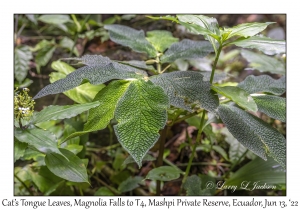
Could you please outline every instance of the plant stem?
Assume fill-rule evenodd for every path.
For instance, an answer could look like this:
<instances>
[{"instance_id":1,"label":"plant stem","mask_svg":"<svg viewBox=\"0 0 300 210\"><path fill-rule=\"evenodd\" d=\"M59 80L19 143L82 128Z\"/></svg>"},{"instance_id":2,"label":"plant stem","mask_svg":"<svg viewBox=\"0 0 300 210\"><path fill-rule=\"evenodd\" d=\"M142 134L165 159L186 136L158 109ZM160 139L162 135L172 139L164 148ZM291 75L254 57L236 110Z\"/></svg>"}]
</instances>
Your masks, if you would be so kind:
<instances>
[{"instance_id":1,"label":"plant stem","mask_svg":"<svg viewBox=\"0 0 300 210\"><path fill-rule=\"evenodd\" d=\"M223 46L221 45L223 44L220 44L216 57L214 63L210 79L210 83L212 84L214 76L215 70L217 65L218 59L219 61L219 56L221 52Z\"/></svg>"},{"instance_id":2,"label":"plant stem","mask_svg":"<svg viewBox=\"0 0 300 210\"><path fill-rule=\"evenodd\" d=\"M32 192L22 180L15 174L14 175L14 176L25 188L29 193L32 197L33 195L33 193Z\"/></svg>"},{"instance_id":3,"label":"plant stem","mask_svg":"<svg viewBox=\"0 0 300 210\"><path fill-rule=\"evenodd\" d=\"M160 144L159 150L159 154L157 160L156 167L158 167L162 166L163 162L163 158L165 142L167 134L168 131L170 127L166 125L163 130L160 136L159 142ZM156 195L158 195L159 196L161 192L160 188L161 184L160 180L159 182L158 180L156 183Z\"/></svg>"}]
</instances>

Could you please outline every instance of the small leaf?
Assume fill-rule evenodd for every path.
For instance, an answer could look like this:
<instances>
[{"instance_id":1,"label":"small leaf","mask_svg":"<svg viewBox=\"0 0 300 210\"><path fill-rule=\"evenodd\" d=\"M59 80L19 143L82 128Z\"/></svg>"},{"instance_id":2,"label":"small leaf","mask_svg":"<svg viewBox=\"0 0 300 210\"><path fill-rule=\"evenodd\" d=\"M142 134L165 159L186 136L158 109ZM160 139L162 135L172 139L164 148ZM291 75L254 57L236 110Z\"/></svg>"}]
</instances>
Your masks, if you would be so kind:
<instances>
[{"instance_id":1,"label":"small leaf","mask_svg":"<svg viewBox=\"0 0 300 210\"><path fill-rule=\"evenodd\" d=\"M26 77L29 69L29 65L30 61L32 58L32 54L28 46L24 45L26 46L22 46L15 49L14 54L14 71L15 77L19 83L23 83L22 82Z\"/></svg>"},{"instance_id":2,"label":"small leaf","mask_svg":"<svg viewBox=\"0 0 300 210\"><path fill-rule=\"evenodd\" d=\"M64 38L60 41L59 45L64 48L69 49L67 50L72 51L73 48L73 53L77 56L79 56L79 53L75 45L77 43L74 43L74 41L67 37L62 37Z\"/></svg>"},{"instance_id":3,"label":"small leaf","mask_svg":"<svg viewBox=\"0 0 300 210\"><path fill-rule=\"evenodd\" d=\"M134 163L135 161L133 157L129 155L125 160L124 159L123 165L128 165L126 164ZM146 154L143 159L142 162L147 161L152 161L156 160L154 157L148 154Z\"/></svg>"},{"instance_id":4,"label":"small leaf","mask_svg":"<svg viewBox=\"0 0 300 210\"><path fill-rule=\"evenodd\" d=\"M278 60L272 57L267 56L262 54L260 54L245 50L242 50L241 53L244 58L249 62L249 66L262 72L270 72L276 74L285 74L286 69L284 64Z\"/></svg>"},{"instance_id":5,"label":"small leaf","mask_svg":"<svg viewBox=\"0 0 300 210\"><path fill-rule=\"evenodd\" d=\"M169 103L168 98L160 87L156 86L150 81L146 82L143 80L134 80L129 85L125 93L118 102L115 113L115 119L119 122L114 127L115 132L118 139L121 144L135 160L141 168L143 158L151 147L155 144L159 137L159 130L163 128L166 123L167 117L166 109L169 107Z\"/></svg>"},{"instance_id":6,"label":"small leaf","mask_svg":"<svg viewBox=\"0 0 300 210\"><path fill-rule=\"evenodd\" d=\"M69 22L71 22L69 15L41 15L38 19L38 20L43 22L45 23L58 25L59 24L63 24Z\"/></svg>"},{"instance_id":7,"label":"small leaf","mask_svg":"<svg viewBox=\"0 0 300 210\"><path fill-rule=\"evenodd\" d=\"M32 14L25 14L25 15L30 21L36 25L37 25L37 19L36 15Z\"/></svg>"},{"instance_id":8,"label":"small leaf","mask_svg":"<svg viewBox=\"0 0 300 210\"><path fill-rule=\"evenodd\" d=\"M179 39L172 36L172 33L168 31L160 30L155 30L153 31L149 31L148 30L146 39L154 46L157 51L162 52L163 52L168 48L175 42L178 42Z\"/></svg>"},{"instance_id":9,"label":"small leaf","mask_svg":"<svg viewBox=\"0 0 300 210\"><path fill-rule=\"evenodd\" d=\"M99 106L99 102L96 101L94 102L83 104L70 105L62 106L49 106L43 109L43 110L36 114L35 118L33 119L33 123L45 122L45 121L62 119L69 118L73 117L83 112L95 107Z\"/></svg>"},{"instance_id":10,"label":"small leaf","mask_svg":"<svg viewBox=\"0 0 300 210\"><path fill-rule=\"evenodd\" d=\"M44 48L39 49L35 57L35 61L37 65L37 71L40 72L40 67L43 66L47 65L47 64L53 56L53 54L56 48L55 43L49 42L48 43L48 44L43 47Z\"/></svg>"},{"instance_id":11,"label":"small leaf","mask_svg":"<svg viewBox=\"0 0 300 210\"><path fill-rule=\"evenodd\" d=\"M209 42L205 41L197 41L185 39L177 43L172 44L170 47L161 58L161 62L164 63L170 63L175 61L175 60L180 58L183 59L201 58L206 56L207 55L211 52L213 52L213 50L212 46Z\"/></svg>"},{"instance_id":12,"label":"small leaf","mask_svg":"<svg viewBox=\"0 0 300 210\"><path fill-rule=\"evenodd\" d=\"M126 26L114 24L115 25L105 25L104 28L109 31L110 39L115 42L124 46L127 46L137 52L142 52L146 53L151 57L156 57L156 53L157 53L154 47L149 43L145 37L144 31L140 30L140 31L134 29Z\"/></svg>"},{"instance_id":13,"label":"small leaf","mask_svg":"<svg viewBox=\"0 0 300 210\"><path fill-rule=\"evenodd\" d=\"M205 189L205 188L203 189L201 185L202 184L201 179L201 178L196 175L192 175L192 176L187 177L187 179L183 186L184 188L187 192L186 196L196 196L211 195L209 191L210 190Z\"/></svg>"},{"instance_id":14,"label":"small leaf","mask_svg":"<svg viewBox=\"0 0 300 210\"><path fill-rule=\"evenodd\" d=\"M212 89L220 94L221 94L230 99L236 103L243 108L250 111L257 112L257 106L255 102L249 93L240 88L232 86L226 86L222 87L216 86L212 86Z\"/></svg>"},{"instance_id":15,"label":"small leaf","mask_svg":"<svg viewBox=\"0 0 300 210\"><path fill-rule=\"evenodd\" d=\"M234 36L242 36L244 37L253 36L264 30L267 26L274 23L275 22L271 22L261 23L254 22L252 23L246 23L240 24L232 28L226 29L231 32L230 33L227 38L228 39Z\"/></svg>"},{"instance_id":16,"label":"small leaf","mask_svg":"<svg viewBox=\"0 0 300 210\"><path fill-rule=\"evenodd\" d=\"M238 84L237 88L238 87L246 91L251 94L260 92L264 92L271 93L275 95L281 95L286 92L286 77L282 76L280 79L276 80L271 77L267 75L256 76L250 75L248 76L247 76L245 80Z\"/></svg>"},{"instance_id":17,"label":"small leaf","mask_svg":"<svg viewBox=\"0 0 300 210\"><path fill-rule=\"evenodd\" d=\"M25 153L26 147L27 149L28 144L26 143L21 142L16 139L14 139L14 162L16 162L16 160L20 159Z\"/></svg>"},{"instance_id":18,"label":"small leaf","mask_svg":"<svg viewBox=\"0 0 300 210\"><path fill-rule=\"evenodd\" d=\"M114 194L106 187L101 187L95 192L94 196L114 196Z\"/></svg>"},{"instance_id":19,"label":"small leaf","mask_svg":"<svg viewBox=\"0 0 300 210\"><path fill-rule=\"evenodd\" d=\"M230 45L234 45L245 48L257 49L265 53L265 54L272 55L286 52L286 41L282 40L276 40L266 37L258 36L255 36L244 39L246 38L241 38L234 41L230 43Z\"/></svg>"},{"instance_id":20,"label":"small leaf","mask_svg":"<svg viewBox=\"0 0 300 210\"><path fill-rule=\"evenodd\" d=\"M177 18L173 16L169 15L164 16L157 17L151 16L146 16L146 17L156 20L168 20L176 22L178 22Z\"/></svg>"},{"instance_id":21,"label":"small leaf","mask_svg":"<svg viewBox=\"0 0 300 210\"><path fill-rule=\"evenodd\" d=\"M139 176L134 176L136 177L130 177L124 181L119 185L118 189L121 193L131 191L136 188L139 187L139 183L143 180L143 177Z\"/></svg>"},{"instance_id":22,"label":"small leaf","mask_svg":"<svg viewBox=\"0 0 300 210\"><path fill-rule=\"evenodd\" d=\"M67 160L62 156L58 154L54 153L50 153L46 155L45 160L46 165L50 171L56 175L57 176L72 182L85 182L89 183L88 181L88 177L86 169L84 164L80 158L75 155L71 152L65 149L59 149L62 154L67 157Z\"/></svg>"},{"instance_id":23,"label":"small leaf","mask_svg":"<svg viewBox=\"0 0 300 210\"><path fill-rule=\"evenodd\" d=\"M265 122L258 118L236 107L232 106L224 105L220 105L218 109L220 117L228 129L237 140L246 147L262 158L262 159L267 160L266 154L274 158L281 166L285 168L286 164L286 141L282 134Z\"/></svg>"},{"instance_id":24,"label":"small leaf","mask_svg":"<svg viewBox=\"0 0 300 210\"><path fill-rule=\"evenodd\" d=\"M180 176L181 171L173 167L169 166L160 166L162 167L155 168L148 172L148 173L145 179L155 180L162 181L169 181L174 180L179 178Z\"/></svg>"},{"instance_id":25,"label":"small leaf","mask_svg":"<svg viewBox=\"0 0 300 210\"><path fill-rule=\"evenodd\" d=\"M253 96L253 98L257 105L258 109L258 111L262 112L271 117L275 119L277 119L283 122L286 122L286 99L281 97L274 96L268 95L263 95L259 96Z\"/></svg>"},{"instance_id":26,"label":"small leaf","mask_svg":"<svg viewBox=\"0 0 300 210\"><path fill-rule=\"evenodd\" d=\"M83 147L83 145L71 144L69 144L67 145L63 148L71 152L76 155L80 152L82 151Z\"/></svg>"}]
</instances>

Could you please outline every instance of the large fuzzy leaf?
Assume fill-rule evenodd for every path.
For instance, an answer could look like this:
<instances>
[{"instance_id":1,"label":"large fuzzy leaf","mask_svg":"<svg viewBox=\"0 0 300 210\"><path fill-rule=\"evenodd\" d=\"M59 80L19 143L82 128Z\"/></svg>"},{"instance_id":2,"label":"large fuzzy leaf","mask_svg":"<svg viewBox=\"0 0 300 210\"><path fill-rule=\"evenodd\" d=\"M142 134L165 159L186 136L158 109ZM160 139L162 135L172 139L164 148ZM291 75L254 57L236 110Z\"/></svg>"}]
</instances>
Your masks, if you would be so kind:
<instances>
[{"instance_id":1,"label":"large fuzzy leaf","mask_svg":"<svg viewBox=\"0 0 300 210\"><path fill-rule=\"evenodd\" d=\"M23 83L22 82L26 77L29 69L29 65L30 61L32 58L32 54L28 46L21 46L23 47L16 48L14 52L15 57L14 58L14 71L15 77L19 83Z\"/></svg>"},{"instance_id":2,"label":"large fuzzy leaf","mask_svg":"<svg viewBox=\"0 0 300 210\"><path fill-rule=\"evenodd\" d=\"M260 92L264 92L271 93L275 95L282 95L286 90L286 79L283 75L280 79L276 80L271 77L267 75L255 76L251 75L247 77L245 77L247 78L236 86L246 91L251 94Z\"/></svg>"},{"instance_id":3,"label":"large fuzzy leaf","mask_svg":"<svg viewBox=\"0 0 300 210\"><path fill-rule=\"evenodd\" d=\"M268 124L260 119L236 107L232 106L224 105L220 105L218 109L221 118L224 123L232 134L239 142L259 156L265 160L267 159L266 155L273 157L279 164L285 168L286 164L286 145L285 138L278 131Z\"/></svg>"},{"instance_id":4,"label":"large fuzzy leaf","mask_svg":"<svg viewBox=\"0 0 300 210\"><path fill-rule=\"evenodd\" d=\"M115 42L124 46L127 46L137 52L143 52L147 53L150 57L156 57L157 52L155 49L145 37L144 31L140 30L140 31L134 29L126 26L114 24L115 25L105 25L104 28L109 31L110 39Z\"/></svg>"},{"instance_id":5,"label":"large fuzzy leaf","mask_svg":"<svg viewBox=\"0 0 300 210\"><path fill-rule=\"evenodd\" d=\"M116 108L115 114L115 118L118 122L118 124L114 126L115 132L121 145L126 149L135 160L140 168L142 163L143 158L151 147L155 144L159 137L158 131L163 128L166 122L167 118L166 110L169 106L168 98L160 87L156 86L150 81L138 80L133 80L130 84L125 93L119 101Z\"/></svg>"},{"instance_id":6,"label":"large fuzzy leaf","mask_svg":"<svg viewBox=\"0 0 300 210\"><path fill-rule=\"evenodd\" d=\"M161 58L161 62L163 63L167 63L173 62L177 59L185 59L200 58L204 57L213 51L212 45L209 42L205 41L197 41L185 39L177 43L172 44L170 47Z\"/></svg>"},{"instance_id":7,"label":"large fuzzy leaf","mask_svg":"<svg viewBox=\"0 0 300 210\"><path fill-rule=\"evenodd\" d=\"M65 78L57 81L43 88L34 98L35 99L51 94L54 94L64 92L80 85L83 80L85 79L89 80L90 83L95 85L103 83L113 79L141 78L147 76L146 72L137 69L126 65L111 61L109 58L98 55L86 55L81 58L77 59L87 66L82 67L71 73Z\"/></svg>"},{"instance_id":8,"label":"large fuzzy leaf","mask_svg":"<svg viewBox=\"0 0 300 210\"><path fill-rule=\"evenodd\" d=\"M162 87L169 98L170 104L177 107L182 108L191 112L193 111L193 105L197 105L214 113L217 108L218 104L218 97L212 93L210 88L211 84L207 81L203 81L203 75L199 72L186 71L184 72L178 71L176 72L172 72L150 77L150 79L153 83Z\"/></svg>"},{"instance_id":9,"label":"large fuzzy leaf","mask_svg":"<svg viewBox=\"0 0 300 210\"><path fill-rule=\"evenodd\" d=\"M275 40L267 37L257 36L252 36L254 37L245 38L241 38L234 41L230 43L230 45L234 44L234 45L245 48L257 49L265 53L266 54L272 55L274 54L285 53L286 51L286 41L282 40Z\"/></svg>"},{"instance_id":10,"label":"large fuzzy leaf","mask_svg":"<svg viewBox=\"0 0 300 210\"><path fill-rule=\"evenodd\" d=\"M244 37L253 36L264 30L268 25L273 24L273 22L260 23L254 22L252 23L246 23L240 24L232 28L226 29L230 32L227 38L228 39L234 36L240 36Z\"/></svg>"},{"instance_id":11,"label":"large fuzzy leaf","mask_svg":"<svg viewBox=\"0 0 300 210\"><path fill-rule=\"evenodd\" d=\"M241 54L249 63L249 66L262 72L270 72L276 74L285 74L285 66L283 63L276 59L272 57L267 56L262 54L260 54L245 50L243 50L242 49Z\"/></svg>"},{"instance_id":12,"label":"large fuzzy leaf","mask_svg":"<svg viewBox=\"0 0 300 210\"><path fill-rule=\"evenodd\" d=\"M275 119L277 119L283 122L286 122L286 99L281 97L268 95L263 95L259 96L253 96L253 98L257 105L258 109L258 111L262 112Z\"/></svg>"},{"instance_id":13,"label":"large fuzzy leaf","mask_svg":"<svg viewBox=\"0 0 300 210\"><path fill-rule=\"evenodd\" d=\"M175 42L178 42L178 38L173 37L171 32L162 30L153 30L155 31L151 31L147 32L147 37L146 39L154 46L157 51L162 52L163 52L168 48Z\"/></svg>"},{"instance_id":14,"label":"large fuzzy leaf","mask_svg":"<svg viewBox=\"0 0 300 210\"><path fill-rule=\"evenodd\" d=\"M187 196L196 196L211 195L208 188L206 189L201 187L202 183L202 182L201 178L196 175L191 175L193 176L189 176L183 186L187 193ZM207 182L206 184L209 183L211 182Z\"/></svg>"}]
</instances>

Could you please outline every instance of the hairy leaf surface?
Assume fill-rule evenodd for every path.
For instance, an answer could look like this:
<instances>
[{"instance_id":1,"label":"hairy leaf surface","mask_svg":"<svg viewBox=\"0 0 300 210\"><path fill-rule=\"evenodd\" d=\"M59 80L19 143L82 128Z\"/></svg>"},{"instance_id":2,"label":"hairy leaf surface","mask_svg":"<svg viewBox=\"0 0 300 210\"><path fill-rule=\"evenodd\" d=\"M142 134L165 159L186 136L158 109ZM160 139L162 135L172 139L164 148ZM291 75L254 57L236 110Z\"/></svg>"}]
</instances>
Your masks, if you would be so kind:
<instances>
[{"instance_id":1,"label":"hairy leaf surface","mask_svg":"<svg viewBox=\"0 0 300 210\"><path fill-rule=\"evenodd\" d=\"M181 70L176 72L166 73L156 76L150 77L150 80L155 84L162 87L169 98L171 105L181 108L191 112L193 111L193 105L197 105L209 111L213 112L217 109L218 103L218 97L212 93L210 88L211 84L207 81L203 81L203 75L199 72L186 71L182 72Z\"/></svg>"},{"instance_id":2,"label":"hairy leaf surface","mask_svg":"<svg viewBox=\"0 0 300 210\"><path fill-rule=\"evenodd\" d=\"M267 75L256 76L250 75L251 76L247 76L245 80L238 84L237 88L238 87L246 91L251 94L260 92L264 92L271 93L275 95L282 95L286 90L286 77L282 76L280 79L276 80L271 77Z\"/></svg>"},{"instance_id":3,"label":"hairy leaf surface","mask_svg":"<svg viewBox=\"0 0 300 210\"><path fill-rule=\"evenodd\" d=\"M125 93L119 101L116 108L115 117L118 122L118 124L114 126L115 132L121 145L126 149L135 160L140 168L142 163L143 158L151 147L155 144L159 137L158 131L163 128L166 122L167 118L166 110L169 106L168 98L160 87L156 86L150 81L146 82L143 80L133 80L130 84Z\"/></svg>"},{"instance_id":4,"label":"hairy leaf surface","mask_svg":"<svg viewBox=\"0 0 300 210\"><path fill-rule=\"evenodd\" d=\"M154 46L157 51L162 52L163 52L168 48L175 42L178 42L179 39L172 36L172 33L168 31L160 30L155 30L153 31L148 31L147 33L147 37L146 39Z\"/></svg>"},{"instance_id":5,"label":"hairy leaf surface","mask_svg":"<svg viewBox=\"0 0 300 210\"><path fill-rule=\"evenodd\" d=\"M221 118L224 123L232 134L239 142L259 156L265 160L267 159L266 155L273 157L279 164L285 168L286 162L286 143L284 138L281 133L265 122L258 118L238 108L233 106L224 105L220 105L218 109Z\"/></svg>"},{"instance_id":6,"label":"hairy leaf surface","mask_svg":"<svg viewBox=\"0 0 300 210\"><path fill-rule=\"evenodd\" d=\"M184 184L184 188L187 192L187 196L196 196L211 195L209 191L209 189L203 189L201 185L202 183L201 178L196 175L191 175L193 176L189 176Z\"/></svg>"}]
</instances>

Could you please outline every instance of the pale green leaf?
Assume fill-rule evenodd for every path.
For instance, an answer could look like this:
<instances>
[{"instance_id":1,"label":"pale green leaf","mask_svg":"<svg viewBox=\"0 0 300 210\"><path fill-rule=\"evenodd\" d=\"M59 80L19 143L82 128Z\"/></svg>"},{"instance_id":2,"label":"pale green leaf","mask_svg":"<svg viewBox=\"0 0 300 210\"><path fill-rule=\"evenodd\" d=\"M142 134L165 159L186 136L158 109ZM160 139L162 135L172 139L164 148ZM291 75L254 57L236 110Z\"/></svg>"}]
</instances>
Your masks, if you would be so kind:
<instances>
[{"instance_id":1,"label":"pale green leaf","mask_svg":"<svg viewBox=\"0 0 300 210\"><path fill-rule=\"evenodd\" d=\"M130 84L125 93L118 102L115 113L115 119L117 120L118 124L114 126L115 132L118 139L121 144L135 160L140 168L142 163L143 158L151 147L155 144L159 137L159 130L163 128L166 123L167 117L166 109L169 107L169 103L168 98L160 87L156 86L150 81L145 82L144 80L133 80Z\"/></svg>"},{"instance_id":2,"label":"pale green leaf","mask_svg":"<svg viewBox=\"0 0 300 210\"><path fill-rule=\"evenodd\" d=\"M169 166L160 166L162 167L155 168L148 172L148 173L145 179L155 180L162 181L169 181L174 180L179 178L180 176L181 171L173 167Z\"/></svg>"},{"instance_id":3,"label":"pale green leaf","mask_svg":"<svg viewBox=\"0 0 300 210\"><path fill-rule=\"evenodd\" d=\"M95 85L104 83L113 79L141 78L148 75L145 72L129 66L112 61L109 58L98 55L86 55L81 58L75 59L80 61L86 65L67 75L67 77L59 80L43 88L34 98L35 99L51 94L55 94L57 93L64 92L80 85L83 80L85 79L89 80L90 83Z\"/></svg>"},{"instance_id":4,"label":"pale green leaf","mask_svg":"<svg viewBox=\"0 0 300 210\"><path fill-rule=\"evenodd\" d=\"M230 43L230 45L234 44L234 45L245 48L257 49L265 53L266 54L271 55L275 54L284 53L286 52L286 41L284 40L275 40L267 37L257 36L252 36L254 37L245 38L241 38L234 41Z\"/></svg>"},{"instance_id":5,"label":"pale green leaf","mask_svg":"<svg viewBox=\"0 0 300 210\"><path fill-rule=\"evenodd\" d=\"M33 119L33 123L45 122L45 121L62 119L69 118L73 117L81 113L90 109L98 106L99 104L100 103L96 101L94 102L83 104L70 105L62 106L56 106L58 105L53 106L49 106L43 109L43 110L36 114L35 118Z\"/></svg>"},{"instance_id":6,"label":"pale green leaf","mask_svg":"<svg viewBox=\"0 0 300 210\"><path fill-rule=\"evenodd\" d=\"M30 170L29 173L33 182L42 193L44 193L52 187L55 183L51 182L53 181L51 180L46 177L42 176L38 173L37 173L32 170Z\"/></svg>"},{"instance_id":7,"label":"pale green leaf","mask_svg":"<svg viewBox=\"0 0 300 210\"><path fill-rule=\"evenodd\" d=\"M225 160L229 161L228 156L225 150L220 146L216 145L212 145L212 149L221 155Z\"/></svg>"},{"instance_id":8,"label":"pale green leaf","mask_svg":"<svg viewBox=\"0 0 300 210\"><path fill-rule=\"evenodd\" d=\"M37 71L40 72L40 67L43 66L47 65L47 64L53 56L53 54L56 48L56 46L53 46L50 42L49 45L46 46L38 51L35 57L35 61L37 65Z\"/></svg>"},{"instance_id":9,"label":"pale green leaf","mask_svg":"<svg viewBox=\"0 0 300 210\"><path fill-rule=\"evenodd\" d=\"M187 177L187 179L183 186L187 193L186 195L189 196L196 196L211 195L208 189L202 188L202 183L201 178L196 175L192 175L192 176Z\"/></svg>"},{"instance_id":10,"label":"pale green leaf","mask_svg":"<svg viewBox=\"0 0 300 210\"><path fill-rule=\"evenodd\" d=\"M16 79L20 84L26 77L29 69L29 65L31 58L32 60L32 54L28 46L24 45L26 46L22 46L15 49L14 54L14 74Z\"/></svg>"},{"instance_id":11,"label":"pale green leaf","mask_svg":"<svg viewBox=\"0 0 300 210\"><path fill-rule=\"evenodd\" d=\"M232 28L229 28L226 30L230 31L230 32L227 38L228 39L234 36L240 36L244 37L253 36L264 30L267 26L274 23L275 22L269 22L263 23L254 22L250 23L245 23L237 25Z\"/></svg>"},{"instance_id":12,"label":"pale green leaf","mask_svg":"<svg viewBox=\"0 0 300 210\"><path fill-rule=\"evenodd\" d=\"M26 143L21 142L16 139L14 139L14 162L20 158L24 156L23 155L25 154L26 147L27 149L28 144Z\"/></svg>"},{"instance_id":13,"label":"pale green leaf","mask_svg":"<svg viewBox=\"0 0 300 210\"><path fill-rule=\"evenodd\" d=\"M247 148L265 160L267 160L266 154L273 157L279 164L285 168L286 164L286 141L284 137L274 128L265 122L258 118L236 107L232 106L224 105L220 105L218 109L220 117L228 129L237 140Z\"/></svg>"},{"instance_id":14,"label":"pale green leaf","mask_svg":"<svg viewBox=\"0 0 300 210\"><path fill-rule=\"evenodd\" d=\"M221 94L230 99L236 103L243 108L250 111L257 112L257 106L251 95L244 90L238 87L232 86L226 86L222 87L216 86L212 86L212 89L220 94Z\"/></svg>"},{"instance_id":15,"label":"pale green leaf","mask_svg":"<svg viewBox=\"0 0 300 210\"><path fill-rule=\"evenodd\" d=\"M164 16L157 17L151 16L146 16L146 17L156 20L168 20L176 22L178 22L177 18L173 16L169 15Z\"/></svg>"},{"instance_id":16,"label":"pale green leaf","mask_svg":"<svg viewBox=\"0 0 300 210\"><path fill-rule=\"evenodd\" d=\"M139 184L144 178L140 176L136 176L134 177L130 177L124 181L119 185L118 189L121 193L131 191L136 188L139 187Z\"/></svg>"},{"instance_id":17,"label":"pale green leaf","mask_svg":"<svg viewBox=\"0 0 300 210\"><path fill-rule=\"evenodd\" d=\"M71 22L69 15L41 15L38 19L38 20L43 22L45 23L58 25L59 24L63 24L69 22Z\"/></svg>"},{"instance_id":18,"label":"pale green leaf","mask_svg":"<svg viewBox=\"0 0 300 210\"><path fill-rule=\"evenodd\" d=\"M129 155L125 160L124 159L123 165L128 165L126 164L134 163L135 161L133 157ZM143 158L142 162L147 161L153 161L157 159L152 156L148 154L146 154Z\"/></svg>"},{"instance_id":19,"label":"pale green leaf","mask_svg":"<svg viewBox=\"0 0 300 210\"><path fill-rule=\"evenodd\" d=\"M253 98L257 105L258 109L258 111L262 112L271 117L275 119L277 119L283 122L286 122L286 99L281 97L268 95L262 95L260 96L253 96Z\"/></svg>"},{"instance_id":20,"label":"pale green leaf","mask_svg":"<svg viewBox=\"0 0 300 210\"><path fill-rule=\"evenodd\" d=\"M209 42L205 41L197 41L186 39L183 40L177 43L172 44L170 47L164 54L161 58L161 62L164 63L169 63L173 62L178 59L185 59L200 58L204 57L213 51L212 45Z\"/></svg>"},{"instance_id":21,"label":"pale green leaf","mask_svg":"<svg viewBox=\"0 0 300 210\"><path fill-rule=\"evenodd\" d=\"M145 37L144 31L140 30L140 31L134 29L126 26L114 24L115 25L105 25L104 28L109 31L110 39L115 42L124 46L127 46L137 52L142 52L146 53L151 57L156 57L157 52L153 46L149 43Z\"/></svg>"},{"instance_id":22,"label":"pale green leaf","mask_svg":"<svg viewBox=\"0 0 300 210\"><path fill-rule=\"evenodd\" d=\"M272 57L261 54L256 53L249 51L243 49L242 51L241 49L241 55L250 63L248 64L251 68L256 69L262 72L270 72L276 74L286 74L286 69L284 63Z\"/></svg>"},{"instance_id":23,"label":"pale green leaf","mask_svg":"<svg viewBox=\"0 0 300 210\"><path fill-rule=\"evenodd\" d=\"M171 105L184 109L191 112L195 109L194 105L200 106L209 111L213 112L217 109L219 101L217 95L214 95L210 89L211 85L208 81L203 81L203 76L201 73L192 71L178 71L176 72L166 73L155 76L150 77L150 80L155 84L162 87L169 98Z\"/></svg>"},{"instance_id":24,"label":"pale green leaf","mask_svg":"<svg viewBox=\"0 0 300 210\"><path fill-rule=\"evenodd\" d=\"M236 86L246 91L251 94L260 92L264 92L271 93L275 95L282 95L285 91L286 93L286 78L287 77L283 76L281 78L276 80L271 77L267 75L256 76L250 75L244 80Z\"/></svg>"},{"instance_id":25,"label":"pale green leaf","mask_svg":"<svg viewBox=\"0 0 300 210\"><path fill-rule=\"evenodd\" d=\"M189 63L183 59L179 58L180 59L176 59L174 62L179 70L182 71L187 71L189 66Z\"/></svg>"},{"instance_id":26,"label":"pale green leaf","mask_svg":"<svg viewBox=\"0 0 300 210\"><path fill-rule=\"evenodd\" d=\"M36 128L23 130L18 128L16 128L14 134L17 140L24 143L28 143L30 145L34 147L39 151L46 154L50 153L54 153L61 154L57 147L57 142L56 138L53 134L48 131Z\"/></svg>"},{"instance_id":27,"label":"pale green leaf","mask_svg":"<svg viewBox=\"0 0 300 210\"><path fill-rule=\"evenodd\" d=\"M25 14L25 15L30 21L36 25L39 23L37 23L37 19L36 15L32 14Z\"/></svg>"},{"instance_id":28,"label":"pale green leaf","mask_svg":"<svg viewBox=\"0 0 300 210\"><path fill-rule=\"evenodd\" d=\"M72 182L85 182L89 183L86 168L82 160L71 152L65 149L60 149L60 152L65 156L66 156L67 160L62 156L58 154L54 153L50 153L46 155L45 160L46 165L50 171L56 175L57 176Z\"/></svg>"},{"instance_id":29,"label":"pale green leaf","mask_svg":"<svg viewBox=\"0 0 300 210\"><path fill-rule=\"evenodd\" d=\"M148 30L146 39L154 46L157 51L162 52L163 52L173 44L173 43L178 42L179 39L174 37L173 36L171 32L162 30L155 30L153 31L149 31Z\"/></svg>"},{"instance_id":30,"label":"pale green leaf","mask_svg":"<svg viewBox=\"0 0 300 210\"><path fill-rule=\"evenodd\" d=\"M95 193L94 195L97 196L113 196L114 194L106 187L100 187Z\"/></svg>"},{"instance_id":31,"label":"pale green leaf","mask_svg":"<svg viewBox=\"0 0 300 210\"><path fill-rule=\"evenodd\" d=\"M83 145L71 144L69 144L65 146L64 149L66 149L71 152L75 154L75 155L82 151L83 147Z\"/></svg>"},{"instance_id":32,"label":"pale green leaf","mask_svg":"<svg viewBox=\"0 0 300 210\"><path fill-rule=\"evenodd\" d=\"M60 41L59 45L64 48L68 49L68 50L73 52L76 56L79 56L79 53L75 45L77 43L74 43L74 41L67 37L62 37L64 38Z\"/></svg>"}]
</instances>

